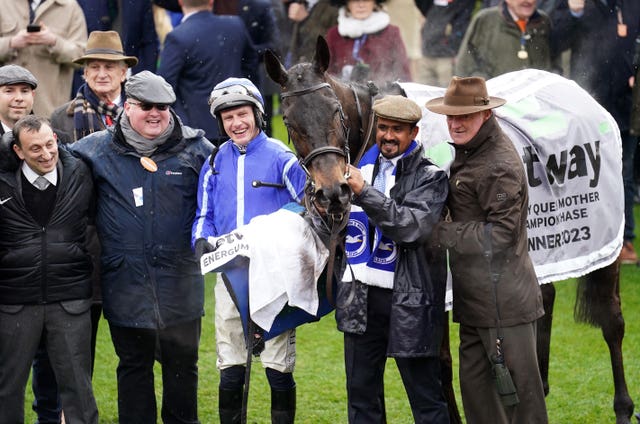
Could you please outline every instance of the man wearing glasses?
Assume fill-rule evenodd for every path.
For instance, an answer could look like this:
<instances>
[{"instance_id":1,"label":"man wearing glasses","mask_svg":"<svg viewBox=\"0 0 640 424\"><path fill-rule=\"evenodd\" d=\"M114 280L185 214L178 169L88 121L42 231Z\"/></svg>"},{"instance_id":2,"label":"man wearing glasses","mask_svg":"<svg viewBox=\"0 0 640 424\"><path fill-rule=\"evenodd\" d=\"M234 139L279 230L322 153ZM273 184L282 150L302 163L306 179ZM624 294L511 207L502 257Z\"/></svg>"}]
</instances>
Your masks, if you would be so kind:
<instances>
[{"instance_id":1,"label":"man wearing glasses","mask_svg":"<svg viewBox=\"0 0 640 424\"><path fill-rule=\"evenodd\" d=\"M204 131L183 126L169 105L175 101L174 91L164 79L148 71L143 71L130 78L125 85L124 111L107 130L94 133L70 145L70 149L90 165L97 190L97 204L96 223L102 246L101 276L104 314L109 324L112 339L119 362L117 370L119 423L155 423L157 419L153 368L156 357L161 361L163 381L162 422L197 423L197 366L201 319L204 312L204 281L190 245L191 227L195 213L199 170L214 147L204 138Z\"/></svg>"}]
</instances>

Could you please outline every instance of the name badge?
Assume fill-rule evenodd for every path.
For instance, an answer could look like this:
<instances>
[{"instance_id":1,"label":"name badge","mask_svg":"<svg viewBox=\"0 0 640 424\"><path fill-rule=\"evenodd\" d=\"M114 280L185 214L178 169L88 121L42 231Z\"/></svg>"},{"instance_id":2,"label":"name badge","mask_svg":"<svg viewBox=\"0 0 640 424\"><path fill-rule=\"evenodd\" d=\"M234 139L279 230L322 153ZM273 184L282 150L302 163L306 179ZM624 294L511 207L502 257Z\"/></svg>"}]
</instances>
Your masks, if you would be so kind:
<instances>
[{"instance_id":1,"label":"name badge","mask_svg":"<svg viewBox=\"0 0 640 424\"><path fill-rule=\"evenodd\" d=\"M132 190L133 193L134 203L136 207L139 207L143 206L143 188L141 187L137 187Z\"/></svg>"}]
</instances>

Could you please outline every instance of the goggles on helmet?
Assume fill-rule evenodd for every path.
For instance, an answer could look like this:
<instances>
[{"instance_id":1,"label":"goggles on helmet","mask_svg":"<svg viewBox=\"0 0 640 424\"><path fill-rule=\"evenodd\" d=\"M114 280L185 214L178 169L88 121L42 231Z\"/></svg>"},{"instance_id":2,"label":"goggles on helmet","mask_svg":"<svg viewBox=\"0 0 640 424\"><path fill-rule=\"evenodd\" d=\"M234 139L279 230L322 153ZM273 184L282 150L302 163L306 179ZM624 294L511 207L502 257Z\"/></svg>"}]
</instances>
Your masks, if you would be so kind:
<instances>
[{"instance_id":1,"label":"goggles on helmet","mask_svg":"<svg viewBox=\"0 0 640 424\"><path fill-rule=\"evenodd\" d=\"M215 117L217 113L223 110L244 105L251 105L256 106L261 113L264 113L263 99L258 91L254 92L244 85L237 83L225 87L215 88L211 93L209 98L210 112Z\"/></svg>"}]
</instances>

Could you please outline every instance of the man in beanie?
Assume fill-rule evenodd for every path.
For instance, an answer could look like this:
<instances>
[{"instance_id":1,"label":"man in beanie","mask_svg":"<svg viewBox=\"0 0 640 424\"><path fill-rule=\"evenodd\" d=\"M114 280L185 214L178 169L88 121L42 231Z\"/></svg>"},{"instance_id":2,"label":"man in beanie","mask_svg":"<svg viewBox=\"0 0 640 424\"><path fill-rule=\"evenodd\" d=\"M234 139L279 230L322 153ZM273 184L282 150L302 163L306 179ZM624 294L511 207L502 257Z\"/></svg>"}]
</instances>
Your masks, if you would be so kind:
<instances>
[{"instance_id":1,"label":"man in beanie","mask_svg":"<svg viewBox=\"0 0 640 424\"><path fill-rule=\"evenodd\" d=\"M162 420L166 423L197 423L197 366L201 319L204 312L204 283L198 262L190 246L190 231L195 212L199 170L213 147L203 136L203 132L182 125L170 106L175 100L173 89L163 78L145 70L130 78L125 85L124 111L107 130L96 132L70 145L69 149L90 164L97 191L97 227L102 249L101 276L104 315L109 324L112 339L119 362L117 370L119 423L155 423L157 419L153 369L155 358L160 358L163 380Z\"/></svg>"},{"instance_id":2,"label":"man in beanie","mask_svg":"<svg viewBox=\"0 0 640 424\"><path fill-rule=\"evenodd\" d=\"M460 387L467 423L544 423L548 421L541 377L539 372L536 350L536 320L544 314L541 293L533 266L528 254L526 223L528 200L527 180L521 160L512 143L500 128L492 110L504 104L505 100L488 95L484 79L477 77L463 78L453 77L444 96L430 100L425 106L432 112L445 115L456 155L450 169L450 190L447 202L451 218L437 226L435 241L448 248L453 279L453 320L460 323ZM501 379L495 379L494 374L510 369L512 385L504 372Z\"/></svg>"},{"instance_id":3,"label":"man in beanie","mask_svg":"<svg viewBox=\"0 0 640 424\"><path fill-rule=\"evenodd\" d=\"M51 119L53 128L66 134L67 139L75 141L96 131L100 131L113 124L124 103L123 91L127 70L138 63L137 58L124 55L122 43L117 32L113 31L94 31L90 34L84 54L72 62L84 66L83 77L85 82L80 87L75 98L59 107L53 112Z\"/></svg>"},{"instance_id":4,"label":"man in beanie","mask_svg":"<svg viewBox=\"0 0 640 424\"><path fill-rule=\"evenodd\" d=\"M228 78L215 86L209 100L211 113L218 123L220 134L227 134L229 138L210 159L206 161L200 173L197 208L192 239L198 259L204 253L215 250L207 238L224 235L249 222L254 217L275 212L287 203L300 201L303 195L306 176L292 151L278 140L267 137L263 130L265 122L263 97L254 84L246 78ZM247 352L240 315L222 279L218 277L215 289L215 310L217 366L220 371L219 398L220 424L240 424ZM273 424L293 424L295 415L296 393L293 372L295 364L295 329L291 329L265 342L263 351L253 350L253 354L259 354L271 389L271 418ZM271 184L270 186L253 187L254 179Z\"/></svg>"},{"instance_id":5,"label":"man in beanie","mask_svg":"<svg viewBox=\"0 0 640 424\"><path fill-rule=\"evenodd\" d=\"M434 423L449 423L448 410L442 387L439 354L444 332L446 275L446 263L443 251L431 248L429 242L434 227L439 221L448 193L447 174L424 157L423 147L415 140L422 113L418 105L403 96L387 96L374 102L376 144L365 153L357 168L350 165L348 182L353 192L353 203L346 235L346 254L349 265L342 282L337 285L336 318L339 330L344 332L344 346L349 424L386 423L383 376L387 357L395 358L411 407L414 421L419 424ZM354 282L349 266L355 276Z\"/></svg>"}]
</instances>

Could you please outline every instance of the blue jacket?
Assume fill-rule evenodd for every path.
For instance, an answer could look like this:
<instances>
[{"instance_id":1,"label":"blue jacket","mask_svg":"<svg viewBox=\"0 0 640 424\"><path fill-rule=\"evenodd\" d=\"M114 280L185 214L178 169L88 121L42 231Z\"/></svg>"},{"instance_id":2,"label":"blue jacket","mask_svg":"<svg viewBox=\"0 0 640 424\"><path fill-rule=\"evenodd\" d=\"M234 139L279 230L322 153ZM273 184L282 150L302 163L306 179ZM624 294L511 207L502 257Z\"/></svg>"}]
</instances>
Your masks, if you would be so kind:
<instances>
[{"instance_id":1,"label":"blue jacket","mask_svg":"<svg viewBox=\"0 0 640 424\"><path fill-rule=\"evenodd\" d=\"M202 11L191 16L167 35L160 59L160 64L157 72L173 87L176 94L176 101L173 106L175 111L185 124L191 127L203 129L208 140L214 140L219 136L216 122L210 114L208 100L211 91L216 84L230 77L245 77L257 82L258 59L243 21L238 16L217 16L207 11Z\"/></svg>"},{"instance_id":2,"label":"blue jacket","mask_svg":"<svg viewBox=\"0 0 640 424\"><path fill-rule=\"evenodd\" d=\"M140 155L125 142L118 122L114 128L94 133L70 145L69 149L86 161L91 168L97 192L97 213L96 224L102 247L102 291L105 316L109 322L118 326L157 329L196 319L203 315L204 283L197 261L190 247L190 235L196 203L198 173L206 157L212 152L212 145L203 137L203 133L177 123L173 135L150 156L158 166L157 172L149 172L140 165Z\"/></svg>"},{"instance_id":3,"label":"blue jacket","mask_svg":"<svg viewBox=\"0 0 640 424\"><path fill-rule=\"evenodd\" d=\"M303 193L306 176L293 153L279 140L268 138L264 132L261 133L249 143L245 154L241 154L236 146L229 140L222 145L214 158L214 166L207 160L201 170L198 188L198 201L193 229L192 244L196 239L225 234L250 221L253 217L274 212L287 203L300 201ZM251 186L254 179L262 182L284 184L285 188L257 187Z\"/></svg>"}]
</instances>

